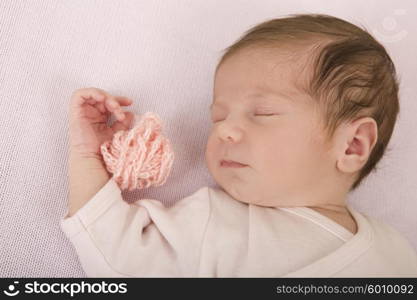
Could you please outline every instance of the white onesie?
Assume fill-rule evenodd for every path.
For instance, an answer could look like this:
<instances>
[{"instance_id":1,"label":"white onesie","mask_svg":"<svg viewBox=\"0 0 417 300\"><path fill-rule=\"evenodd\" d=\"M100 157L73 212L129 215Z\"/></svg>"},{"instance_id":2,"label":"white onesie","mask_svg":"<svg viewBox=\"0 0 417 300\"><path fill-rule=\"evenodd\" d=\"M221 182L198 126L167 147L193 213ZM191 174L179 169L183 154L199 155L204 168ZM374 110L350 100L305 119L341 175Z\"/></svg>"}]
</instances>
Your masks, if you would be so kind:
<instances>
[{"instance_id":1,"label":"white onesie","mask_svg":"<svg viewBox=\"0 0 417 300\"><path fill-rule=\"evenodd\" d=\"M358 226L358 232L354 235L336 222L307 207L279 208L263 207L239 202L220 189L204 187L168 208L159 201L152 199L141 199L131 204L125 202L115 181L111 178L75 215L61 219L61 228L73 245L87 277L417 277L417 255L407 240L391 227L348 207Z\"/></svg>"}]
</instances>

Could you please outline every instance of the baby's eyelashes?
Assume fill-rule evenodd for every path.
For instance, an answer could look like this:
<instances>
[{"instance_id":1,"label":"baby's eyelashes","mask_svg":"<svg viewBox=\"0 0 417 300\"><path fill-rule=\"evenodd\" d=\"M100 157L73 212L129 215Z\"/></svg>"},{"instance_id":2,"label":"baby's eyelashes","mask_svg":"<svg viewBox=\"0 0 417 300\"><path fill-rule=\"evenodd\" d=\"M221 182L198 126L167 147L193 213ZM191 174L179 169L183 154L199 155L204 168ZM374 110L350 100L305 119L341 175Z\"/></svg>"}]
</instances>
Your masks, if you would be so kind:
<instances>
[{"instance_id":1,"label":"baby's eyelashes","mask_svg":"<svg viewBox=\"0 0 417 300\"><path fill-rule=\"evenodd\" d=\"M255 114L255 116L272 116L276 114L273 113L269 113L271 114Z\"/></svg>"}]
</instances>

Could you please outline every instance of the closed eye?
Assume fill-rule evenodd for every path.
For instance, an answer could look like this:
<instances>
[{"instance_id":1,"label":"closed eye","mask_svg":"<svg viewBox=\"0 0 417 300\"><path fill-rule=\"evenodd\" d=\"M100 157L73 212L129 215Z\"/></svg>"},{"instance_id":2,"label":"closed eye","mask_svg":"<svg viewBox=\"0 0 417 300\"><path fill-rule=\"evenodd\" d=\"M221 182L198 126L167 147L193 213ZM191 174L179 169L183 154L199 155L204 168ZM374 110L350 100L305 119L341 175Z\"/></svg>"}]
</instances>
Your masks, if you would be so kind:
<instances>
[{"instance_id":1,"label":"closed eye","mask_svg":"<svg viewBox=\"0 0 417 300\"><path fill-rule=\"evenodd\" d=\"M274 113L270 113L268 114L254 114L254 116L271 116L278 115ZM222 120L216 120L212 118L212 122L215 123L219 122L220 121Z\"/></svg>"},{"instance_id":2,"label":"closed eye","mask_svg":"<svg viewBox=\"0 0 417 300\"><path fill-rule=\"evenodd\" d=\"M255 116L271 116L276 115L272 113L270 114L255 114Z\"/></svg>"}]
</instances>

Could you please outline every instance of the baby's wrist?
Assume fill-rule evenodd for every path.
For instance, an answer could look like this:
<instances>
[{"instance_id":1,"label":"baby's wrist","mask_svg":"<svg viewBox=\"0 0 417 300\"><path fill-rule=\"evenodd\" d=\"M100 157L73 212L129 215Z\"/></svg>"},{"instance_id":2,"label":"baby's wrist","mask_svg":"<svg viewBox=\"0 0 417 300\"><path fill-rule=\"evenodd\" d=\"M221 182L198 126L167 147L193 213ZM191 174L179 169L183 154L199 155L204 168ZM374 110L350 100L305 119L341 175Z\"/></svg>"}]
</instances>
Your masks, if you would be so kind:
<instances>
[{"instance_id":1,"label":"baby's wrist","mask_svg":"<svg viewBox=\"0 0 417 300\"><path fill-rule=\"evenodd\" d=\"M107 171L104 163L102 159L95 155L85 155L85 153L81 153L71 152L69 156L68 166L69 184L69 216L72 215L87 202L106 184L111 177L111 174Z\"/></svg>"},{"instance_id":2,"label":"baby's wrist","mask_svg":"<svg viewBox=\"0 0 417 300\"><path fill-rule=\"evenodd\" d=\"M87 152L79 149L76 147L69 146L69 156L74 158L75 159L79 159L83 160L87 159L103 161L101 154L91 152Z\"/></svg>"}]
</instances>

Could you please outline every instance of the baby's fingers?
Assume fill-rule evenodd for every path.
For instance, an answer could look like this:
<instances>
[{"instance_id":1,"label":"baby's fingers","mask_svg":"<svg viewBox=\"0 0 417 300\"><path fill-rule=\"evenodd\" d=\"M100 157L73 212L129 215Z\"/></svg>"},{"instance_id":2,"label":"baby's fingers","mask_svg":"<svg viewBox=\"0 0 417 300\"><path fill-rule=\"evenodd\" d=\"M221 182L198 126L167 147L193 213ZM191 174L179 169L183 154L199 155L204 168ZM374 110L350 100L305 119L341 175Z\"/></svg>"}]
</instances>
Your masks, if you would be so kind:
<instances>
[{"instance_id":1,"label":"baby's fingers","mask_svg":"<svg viewBox=\"0 0 417 300\"><path fill-rule=\"evenodd\" d=\"M97 101L102 101L105 97L105 92L96 88L82 88L74 91L72 95L71 100L73 107L79 107L85 103L93 104Z\"/></svg>"},{"instance_id":2,"label":"baby's fingers","mask_svg":"<svg viewBox=\"0 0 417 300\"><path fill-rule=\"evenodd\" d=\"M104 90L92 87L93 88L82 88L77 90L73 92L71 104L74 111L80 111L82 105L85 103L96 106L101 113L109 112L115 114L116 118L121 121L125 119L125 115L120 106L127 106L132 104L133 102L130 98L124 97L113 96L105 91Z\"/></svg>"},{"instance_id":3,"label":"baby's fingers","mask_svg":"<svg viewBox=\"0 0 417 300\"><path fill-rule=\"evenodd\" d=\"M116 97L109 95L107 95L105 101L105 105L107 110L115 114L116 118L121 121L125 119L125 114L121 108L121 106L126 106L131 105L133 101L128 98L124 97Z\"/></svg>"},{"instance_id":4,"label":"baby's fingers","mask_svg":"<svg viewBox=\"0 0 417 300\"><path fill-rule=\"evenodd\" d=\"M74 91L71 97L70 104L70 108L69 112L70 114L69 118L70 122L78 122L79 119L86 116L88 114L95 113L92 111L88 112L89 107L84 104L89 104L94 105L98 101L104 101L105 96L101 91L95 88L82 88Z\"/></svg>"},{"instance_id":5,"label":"baby's fingers","mask_svg":"<svg viewBox=\"0 0 417 300\"><path fill-rule=\"evenodd\" d=\"M122 121L117 121L112 124L111 127L114 131L115 132L119 131L120 130L129 130L134 118L134 114L131 112L126 112L126 118Z\"/></svg>"}]
</instances>

